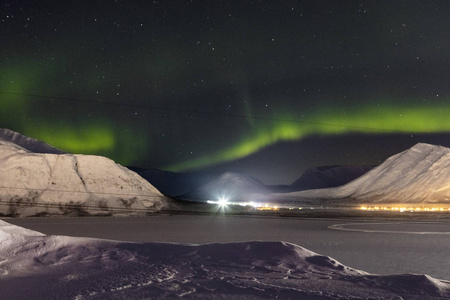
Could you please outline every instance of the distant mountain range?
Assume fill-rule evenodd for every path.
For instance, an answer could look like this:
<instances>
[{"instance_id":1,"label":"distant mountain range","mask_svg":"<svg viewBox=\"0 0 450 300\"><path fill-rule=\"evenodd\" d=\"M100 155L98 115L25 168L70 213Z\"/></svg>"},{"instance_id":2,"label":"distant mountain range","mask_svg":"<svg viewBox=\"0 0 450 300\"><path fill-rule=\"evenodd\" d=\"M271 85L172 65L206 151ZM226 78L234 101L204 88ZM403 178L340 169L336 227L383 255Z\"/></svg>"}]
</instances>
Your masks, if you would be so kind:
<instances>
[{"instance_id":1,"label":"distant mountain range","mask_svg":"<svg viewBox=\"0 0 450 300\"><path fill-rule=\"evenodd\" d=\"M339 186L347 183L355 179L364 174L373 168L373 166L326 166L308 169L300 178L290 185L265 185L256 178L246 176L238 173L228 172L221 173L215 172L199 172L177 173L155 169L144 169L136 167L128 167L147 180L161 192L168 196L190 200L209 200L217 198L218 191L232 190L235 196L242 194L239 198L245 198L251 194L260 194L283 193L313 189L333 187Z\"/></svg>"},{"instance_id":2,"label":"distant mountain range","mask_svg":"<svg viewBox=\"0 0 450 300\"><path fill-rule=\"evenodd\" d=\"M348 183L363 175L375 167L373 166L359 166L328 166L313 168L306 170L300 178L286 188L286 191L292 192L297 191L335 187L343 185Z\"/></svg>"},{"instance_id":3,"label":"distant mountain range","mask_svg":"<svg viewBox=\"0 0 450 300\"><path fill-rule=\"evenodd\" d=\"M186 193L188 193L213 180L219 177L222 173L218 172L194 172L178 173L156 169L144 169L137 167L127 167L131 170L135 172L148 181L159 190L162 194L172 197L176 197Z\"/></svg>"},{"instance_id":4,"label":"distant mountain range","mask_svg":"<svg viewBox=\"0 0 450 300\"><path fill-rule=\"evenodd\" d=\"M42 213L92 213L109 214L114 210L131 209L146 211L157 210L170 204L169 196L185 200L205 202L209 200L217 201L222 198L234 202L259 202L307 204L331 206L335 205L406 204L416 205L435 204L450 205L450 148L420 143L405 151L392 156L378 166L333 166L312 168L306 171L298 180L287 186L269 186L254 178L231 172L220 173L212 172L175 173L159 170L148 170L135 167L126 168L105 157L85 155L69 154L36 140L6 129L0 129L0 214L19 215L34 215Z\"/></svg>"},{"instance_id":5,"label":"distant mountain range","mask_svg":"<svg viewBox=\"0 0 450 300\"><path fill-rule=\"evenodd\" d=\"M144 213L148 211L157 210L168 204L168 200L155 187L135 173L105 157L87 155L65 154L61 151L43 143L8 130L0 129L0 214L7 215L76 214L107 214L137 211Z\"/></svg>"}]
</instances>

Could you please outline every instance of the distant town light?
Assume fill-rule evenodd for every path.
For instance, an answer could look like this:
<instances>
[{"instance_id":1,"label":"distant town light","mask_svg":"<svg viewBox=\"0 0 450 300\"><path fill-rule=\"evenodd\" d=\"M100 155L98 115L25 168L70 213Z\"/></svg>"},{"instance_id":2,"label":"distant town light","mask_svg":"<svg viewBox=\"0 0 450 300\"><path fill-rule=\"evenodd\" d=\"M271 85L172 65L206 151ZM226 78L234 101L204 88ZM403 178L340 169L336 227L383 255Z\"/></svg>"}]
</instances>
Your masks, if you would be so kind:
<instances>
[{"instance_id":1,"label":"distant town light","mask_svg":"<svg viewBox=\"0 0 450 300\"><path fill-rule=\"evenodd\" d=\"M370 206L362 206L361 205L360 210L371 211L389 211L410 212L441 212L450 211L450 208L436 207L398 207L394 206L396 207L381 206L383 207L377 206L372 207Z\"/></svg>"}]
</instances>

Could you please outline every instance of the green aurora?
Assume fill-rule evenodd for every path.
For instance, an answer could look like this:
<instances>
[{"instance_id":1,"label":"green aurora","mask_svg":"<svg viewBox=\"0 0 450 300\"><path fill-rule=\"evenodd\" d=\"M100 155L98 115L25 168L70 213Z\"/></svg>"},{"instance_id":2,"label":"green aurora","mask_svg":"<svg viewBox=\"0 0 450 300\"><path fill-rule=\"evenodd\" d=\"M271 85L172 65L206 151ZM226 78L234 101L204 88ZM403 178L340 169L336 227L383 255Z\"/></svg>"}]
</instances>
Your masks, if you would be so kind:
<instances>
[{"instance_id":1,"label":"green aurora","mask_svg":"<svg viewBox=\"0 0 450 300\"><path fill-rule=\"evenodd\" d=\"M41 124L38 126L33 126L26 130L28 134L59 148L74 153L89 153L96 154L111 151L116 147L117 142L112 129L104 124L100 123L94 125L90 123L89 127L65 126L52 126L49 124Z\"/></svg>"},{"instance_id":2,"label":"green aurora","mask_svg":"<svg viewBox=\"0 0 450 300\"><path fill-rule=\"evenodd\" d=\"M191 159L169 158L172 162L164 166L151 166L177 172L196 169L243 158L271 145L284 141L293 141L314 135L335 135L353 133L383 134L396 133L412 134L421 133L437 133L450 132L450 108L449 101L445 100L424 103L419 100L411 100L387 98L382 100L374 99L363 104L333 105L313 106L303 110L298 107L286 108L277 108L272 113L266 114L256 110L248 100L242 107L244 123L237 134L228 134L216 138L227 143L211 149L209 153ZM25 96L21 96L22 91L40 90L39 86L43 85L46 77L55 78L51 67L41 67L33 61L25 61L12 68L3 68L2 72L8 75L6 80L0 80L0 116L3 123L15 130L48 143L67 152L107 156L124 165L139 164L145 156L164 150L157 149L159 146L151 141L152 137L148 129L140 128L139 122L121 119L118 110L107 116L103 115L102 109L94 108L93 117L70 116L74 114L83 114L84 107L79 107L74 111L65 102L48 105L52 101L42 104ZM58 105L55 111L62 115L54 116L51 109L41 109ZM87 86L91 92L98 88L98 83ZM113 121L118 118L122 120L120 127ZM225 121L232 120L224 114L220 117ZM28 72L29 65L33 65L33 71ZM172 124L178 131L180 124ZM65 84L64 90L70 89L70 85ZM245 94L245 99L249 100L250 96ZM259 114L267 117L258 118Z\"/></svg>"},{"instance_id":3,"label":"green aurora","mask_svg":"<svg viewBox=\"0 0 450 300\"><path fill-rule=\"evenodd\" d=\"M355 106L349 109L320 110L307 120L297 120L288 114L278 115L272 119L277 121L268 121L262 126L253 126L254 130L237 142L228 148L211 155L169 166L165 168L174 172L195 169L242 158L280 141L287 141L298 140L311 135L334 135L352 133L384 134L391 133L413 134L422 133L437 133L450 132L450 105L431 106L427 105L416 105L408 107L390 104L381 105L373 105ZM278 121L279 120L291 120L289 121Z\"/></svg>"},{"instance_id":4,"label":"green aurora","mask_svg":"<svg viewBox=\"0 0 450 300\"><path fill-rule=\"evenodd\" d=\"M0 49L0 126L43 141L66 152L106 156L124 165L179 171L207 169L241 172L269 182L292 182L301 170L325 164L375 164L387 156L421 141L450 146L450 67L450 43L446 42L450 33L450 6L443 2L405 1L339 2L329 1L256 1L210 3L206 1L107 1L99 5L95 1L79 2L6 1L0 17L0 31L5 42Z\"/></svg>"},{"instance_id":5,"label":"green aurora","mask_svg":"<svg viewBox=\"0 0 450 300\"><path fill-rule=\"evenodd\" d=\"M258 117L259 113L254 111L248 104L242 108L245 114L241 119L243 123L240 133L214 137L223 142L204 155L187 159L168 158L174 162L161 168L176 172L196 169L243 158L271 145L284 141L296 141L312 135L339 135L353 133L380 134L395 134L440 133L450 132L450 106L446 100L432 105L418 101L410 101L406 104L402 101L387 100L381 101L371 101L366 104L357 105L316 107L305 110L304 117L300 117L293 111L302 111L296 107L283 112L273 113L263 118ZM139 165L145 156L165 151L152 141L151 130L139 128L140 124L135 121L122 121L120 126L116 125L111 116L77 117L69 117L68 113L53 118L51 113L39 112L35 101L24 99L17 95L1 94L0 101L1 106L0 117L7 124L15 124L12 129L50 144L67 152L107 156L124 165ZM228 122L233 119L224 114L220 118ZM180 124L174 124L178 131ZM224 146L224 139L229 146ZM177 142L173 139L172 144Z\"/></svg>"},{"instance_id":6,"label":"green aurora","mask_svg":"<svg viewBox=\"0 0 450 300\"><path fill-rule=\"evenodd\" d=\"M8 128L19 132L24 135L38 139L69 153L96 155L106 156L124 165L129 165L138 160L145 152L150 143L144 129L123 125L119 128L111 121L106 118L88 118L82 117L62 119L61 116L57 116L51 117L52 113L46 113L42 112L33 104L17 95L9 95L1 94L0 97L0 118L3 124L7 124ZM135 142L135 137L139 137L139 143Z\"/></svg>"}]
</instances>

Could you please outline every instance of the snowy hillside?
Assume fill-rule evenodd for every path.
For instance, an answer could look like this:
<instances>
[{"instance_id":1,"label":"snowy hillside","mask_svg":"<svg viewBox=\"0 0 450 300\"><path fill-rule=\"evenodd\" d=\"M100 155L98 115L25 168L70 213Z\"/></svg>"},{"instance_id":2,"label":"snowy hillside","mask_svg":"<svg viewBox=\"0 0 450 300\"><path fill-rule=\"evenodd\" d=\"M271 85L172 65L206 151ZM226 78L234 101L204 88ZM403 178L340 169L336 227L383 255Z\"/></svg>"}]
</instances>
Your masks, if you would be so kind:
<instances>
[{"instance_id":1,"label":"snowy hillside","mask_svg":"<svg viewBox=\"0 0 450 300\"><path fill-rule=\"evenodd\" d=\"M264 195L270 193L270 190L261 182L253 178L244 176L236 173L226 172L217 178L191 192L179 196L179 198L190 200L217 200L221 198L226 198L227 200L236 202L243 201L247 201L253 195L258 194Z\"/></svg>"},{"instance_id":2,"label":"snowy hillside","mask_svg":"<svg viewBox=\"0 0 450 300\"><path fill-rule=\"evenodd\" d=\"M442 299L450 297L450 282L435 279L426 275L374 275L350 268L329 257L323 256L296 245L282 242L250 242L222 244L189 245L154 243L134 243L61 236L48 236L0 221L0 299L162 299L166 298L213 299L272 299L276 298L291 299Z\"/></svg>"},{"instance_id":3,"label":"snowy hillside","mask_svg":"<svg viewBox=\"0 0 450 300\"><path fill-rule=\"evenodd\" d=\"M302 199L332 199L357 200L357 202L366 204L375 203L406 204L435 204L450 205L450 149L445 147L419 143L413 147L389 158L379 166L373 169L359 178L341 187L335 188L305 191L301 192L286 194L287 197Z\"/></svg>"},{"instance_id":4,"label":"snowy hillside","mask_svg":"<svg viewBox=\"0 0 450 300\"><path fill-rule=\"evenodd\" d=\"M166 201L165 197L149 183L135 173L105 157L84 155L62 154L34 153L10 141L0 139L0 213L10 215L33 215L45 213L66 214L105 214L127 212L131 209L143 212L160 208L165 205ZM29 149L35 149L35 145L31 143Z\"/></svg>"}]
</instances>

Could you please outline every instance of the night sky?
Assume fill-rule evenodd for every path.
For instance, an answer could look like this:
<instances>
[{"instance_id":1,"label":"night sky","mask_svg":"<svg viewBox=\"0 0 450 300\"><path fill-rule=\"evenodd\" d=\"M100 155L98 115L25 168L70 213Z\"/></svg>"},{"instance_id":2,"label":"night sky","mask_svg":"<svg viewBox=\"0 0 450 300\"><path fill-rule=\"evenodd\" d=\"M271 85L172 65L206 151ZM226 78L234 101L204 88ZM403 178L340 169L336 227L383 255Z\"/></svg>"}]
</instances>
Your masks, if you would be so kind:
<instances>
[{"instance_id":1,"label":"night sky","mask_svg":"<svg viewBox=\"0 0 450 300\"><path fill-rule=\"evenodd\" d=\"M232 170L260 178L266 183L292 183L307 167L346 164L376 164L393 154L406 149L420 141L450 146L450 3L446 1L165 1L106 1L2 1L0 12L0 126L47 142L66 151L107 156L122 164L176 171L203 170Z\"/></svg>"}]
</instances>

